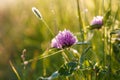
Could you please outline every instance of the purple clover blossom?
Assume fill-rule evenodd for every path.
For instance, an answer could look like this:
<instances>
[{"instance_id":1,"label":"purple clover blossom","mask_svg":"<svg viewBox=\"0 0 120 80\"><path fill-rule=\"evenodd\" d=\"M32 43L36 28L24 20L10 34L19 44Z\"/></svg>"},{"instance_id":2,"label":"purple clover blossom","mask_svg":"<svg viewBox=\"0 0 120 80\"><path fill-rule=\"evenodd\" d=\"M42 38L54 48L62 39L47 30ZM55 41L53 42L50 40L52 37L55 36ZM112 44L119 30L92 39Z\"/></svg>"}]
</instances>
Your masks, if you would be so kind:
<instances>
[{"instance_id":1,"label":"purple clover blossom","mask_svg":"<svg viewBox=\"0 0 120 80\"><path fill-rule=\"evenodd\" d=\"M100 29L102 27L103 23L103 16L97 16L95 17L94 17L91 23L91 28L94 29Z\"/></svg>"},{"instance_id":2,"label":"purple clover blossom","mask_svg":"<svg viewBox=\"0 0 120 80\"><path fill-rule=\"evenodd\" d=\"M73 35L70 31L65 29L64 31L60 31L56 37L52 39L51 47L56 48L62 49L63 48L72 46L74 44L78 41L76 37L76 36Z\"/></svg>"}]
</instances>

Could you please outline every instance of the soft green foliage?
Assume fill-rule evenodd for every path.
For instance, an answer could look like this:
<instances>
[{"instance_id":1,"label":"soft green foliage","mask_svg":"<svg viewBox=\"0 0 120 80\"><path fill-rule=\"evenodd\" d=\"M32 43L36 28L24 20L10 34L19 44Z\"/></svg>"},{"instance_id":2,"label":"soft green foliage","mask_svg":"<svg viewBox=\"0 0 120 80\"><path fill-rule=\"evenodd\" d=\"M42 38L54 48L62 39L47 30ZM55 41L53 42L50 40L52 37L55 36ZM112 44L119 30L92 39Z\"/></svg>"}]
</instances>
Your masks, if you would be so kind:
<instances>
[{"instance_id":1,"label":"soft green foliage","mask_svg":"<svg viewBox=\"0 0 120 80\"><path fill-rule=\"evenodd\" d=\"M120 21L120 1L118 0L61 0L31 0L27 1L23 0L19 0L14 2L16 3L7 7L4 7L0 13L1 17L0 30L0 68L1 66L0 75L0 80L40 80L52 80L50 79L57 80L119 80L120 78ZM65 28L71 30L78 39L78 43L70 47L63 49L55 49L50 46L51 41L60 30L64 30ZM94 16L103 16L103 26L99 29L91 28L90 23ZM42 18L38 19L31 10L35 6L40 12L39 18L42 14Z\"/></svg>"}]
</instances>

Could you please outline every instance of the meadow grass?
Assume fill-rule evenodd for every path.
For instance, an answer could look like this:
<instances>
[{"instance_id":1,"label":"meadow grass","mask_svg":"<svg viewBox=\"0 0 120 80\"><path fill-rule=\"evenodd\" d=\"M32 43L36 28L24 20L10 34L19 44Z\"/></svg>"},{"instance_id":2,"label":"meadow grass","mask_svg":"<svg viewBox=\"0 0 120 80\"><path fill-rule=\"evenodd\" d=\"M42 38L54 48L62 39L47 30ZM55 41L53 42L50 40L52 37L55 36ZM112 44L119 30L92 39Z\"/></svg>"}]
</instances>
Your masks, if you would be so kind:
<instances>
[{"instance_id":1,"label":"meadow grass","mask_svg":"<svg viewBox=\"0 0 120 80\"><path fill-rule=\"evenodd\" d=\"M120 22L120 5L119 7L120 1L118 0L99 0L101 1L95 0L64 0L66 1L60 0L44 0L32 2L32 0L28 2L21 0L17 4L21 5L22 1L25 4L19 8L17 7L13 7L14 11L11 9L7 12L11 13L4 15L10 17L6 17L5 21L2 25L6 26L6 28L1 28L3 31L1 31L4 38L1 39L2 42L0 46L4 45L6 46L2 48L6 48L10 51L1 51L1 53L9 53L10 58L8 58L9 62L9 72L7 73L8 77L4 77L0 79L21 80L77 80L119 80L120 76L120 49L119 45L120 41L120 28L119 30ZM67 46L60 48L51 48L51 44L52 40L59 32L65 29L70 30L75 37L76 35L78 42L71 46ZM98 16L103 16L103 22L102 26L91 25L92 18ZM7 33L3 33L5 30ZM4 42L8 40L8 43ZM8 27L11 26L11 29ZM9 40L7 39L12 38ZM34 9L31 8L34 7Z\"/></svg>"}]
</instances>

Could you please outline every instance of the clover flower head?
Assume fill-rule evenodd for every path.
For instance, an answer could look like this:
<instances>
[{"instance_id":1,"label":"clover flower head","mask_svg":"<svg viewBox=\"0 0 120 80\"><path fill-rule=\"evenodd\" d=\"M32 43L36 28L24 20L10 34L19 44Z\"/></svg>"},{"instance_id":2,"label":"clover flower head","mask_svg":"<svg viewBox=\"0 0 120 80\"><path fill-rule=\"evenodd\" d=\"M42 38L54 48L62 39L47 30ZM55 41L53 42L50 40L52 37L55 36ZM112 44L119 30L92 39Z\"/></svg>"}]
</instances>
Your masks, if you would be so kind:
<instances>
[{"instance_id":1,"label":"clover flower head","mask_svg":"<svg viewBox=\"0 0 120 80\"><path fill-rule=\"evenodd\" d=\"M76 36L73 35L70 31L65 29L64 31L59 31L59 32L55 38L53 38L51 43L51 47L61 49L62 48L69 47L73 45L78 41L76 37Z\"/></svg>"},{"instance_id":2,"label":"clover flower head","mask_svg":"<svg viewBox=\"0 0 120 80\"><path fill-rule=\"evenodd\" d=\"M102 27L103 23L103 16L96 16L96 18L95 16L91 22L92 29L100 29Z\"/></svg>"}]
</instances>

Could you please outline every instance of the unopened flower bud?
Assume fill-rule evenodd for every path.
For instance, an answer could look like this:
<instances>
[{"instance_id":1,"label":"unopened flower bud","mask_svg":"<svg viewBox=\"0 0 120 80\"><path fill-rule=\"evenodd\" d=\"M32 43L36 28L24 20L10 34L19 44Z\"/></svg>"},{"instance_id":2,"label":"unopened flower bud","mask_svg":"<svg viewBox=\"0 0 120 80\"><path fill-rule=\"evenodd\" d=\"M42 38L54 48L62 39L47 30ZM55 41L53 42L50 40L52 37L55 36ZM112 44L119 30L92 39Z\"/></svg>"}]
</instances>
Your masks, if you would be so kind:
<instances>
[{"instance_id":1,"label":"unopened flower bud","mask_svg":"<svg viewBox=\"0 0 120 80\"><path fill-rule=\"evenodd\" d=\"M95 16L91 22L90 26L91 28L89 29L100 29L102 27L103 23L103 17L101 16L96 16L96 18Z\"/></svg>"}]
</instances>

